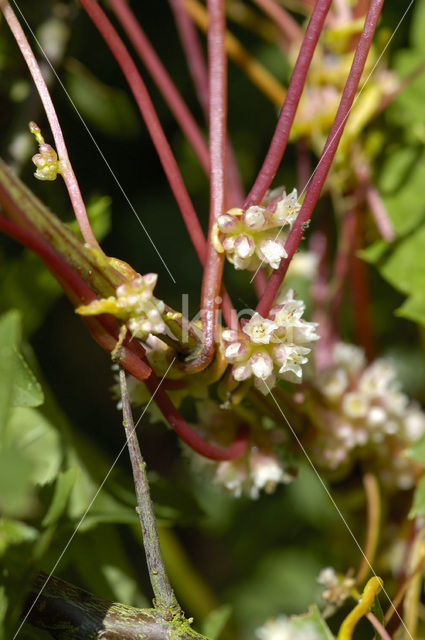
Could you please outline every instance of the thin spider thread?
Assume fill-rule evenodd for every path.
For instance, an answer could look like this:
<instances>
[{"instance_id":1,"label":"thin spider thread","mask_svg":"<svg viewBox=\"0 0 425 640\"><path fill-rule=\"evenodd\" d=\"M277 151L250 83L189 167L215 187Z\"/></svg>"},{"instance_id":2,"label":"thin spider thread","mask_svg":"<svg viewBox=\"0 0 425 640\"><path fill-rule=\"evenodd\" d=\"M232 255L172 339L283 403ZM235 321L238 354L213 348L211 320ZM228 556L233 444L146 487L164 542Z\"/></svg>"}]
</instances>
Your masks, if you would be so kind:
<instances>
[{"instance_id":1,"label":"thin spider thread","mask_svg":"<svg viewBox=\"0 0 425 640\"><path fill-rule=\"evenodd\" d=\"M340 130L344 125L356 103L374 72L388 47L402 23L411 7L413 4L414 0L411 0L407 8L395 28L386 44L382 50L378 58L357 95L356 95L350 108L334 135L331 139L327 148L321 157L299 196L297 200L299 203L308 186L313 178L321 163L326 156L333 141L334 141ZM263 259L249 282L251 284L264 263ZM283 229L284 225L282 225L279 230L275 238L276 241Z\"/></svg>"},{"instance_id":2,"label":"thin spider thread","mask_svg":"<svg viewBox=\"0 0 425 640\"><path fill-rule=\"evenodd\" d=\"M23 619L12 640L16 639L23 626L35 605L39 599L53 573L56 569L70 545L96 499L102 489L128 443L128 437L112 464L86 509L73 532L50 572L28 611ZM149 407L161 385L165 379L176 358L174 358L156 388L150 399L136 423L134 427L129 434L129 438L133 434L144 415Z\"/></svg>"},{"instance_id":3,"label":"thin spider thread","mask_svg":"<svg viewBox=\"0 0 425 640\"><path fill-rule=\"evenodd\" d=\"M374 576L378 577L373 567L364 552L360 544L351 529L322 478L311 459L299 438L272 392L266 382L264 381L266 387L278 409L285 421L310 465L325 491L335 509L351 536L356 545L369 567ZM382 586L382 590L407 633L412 640L414 639L386 590Z\"/></svg>"},{"instance_id":4,"label":"thin spider thread","mask_svg":"<svg viewBox=\"0 0 425 640\"><path fill-rule=\"evenodd\" d=\"M53 73L56 79L60 85L71 105L79 118L89 137L92 141L99 154L129 206L158 256L174 284L176 284L176 281L164 259L130 200L115 173L105 156L81 114L72 99L55 69L37 37L28 22L25 16L15 0L10 0L16 8L30 33Z\"/></svg>"}]
</instances>

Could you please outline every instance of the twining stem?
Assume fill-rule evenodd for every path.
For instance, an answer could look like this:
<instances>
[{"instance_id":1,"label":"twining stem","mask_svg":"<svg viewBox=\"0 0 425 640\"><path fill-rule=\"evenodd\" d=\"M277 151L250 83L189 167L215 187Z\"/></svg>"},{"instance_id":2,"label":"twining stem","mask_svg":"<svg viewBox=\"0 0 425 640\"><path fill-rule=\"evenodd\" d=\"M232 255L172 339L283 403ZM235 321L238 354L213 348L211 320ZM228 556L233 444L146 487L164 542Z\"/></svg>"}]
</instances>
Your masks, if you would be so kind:
<instances>
[{"instance_id":1,"label":"twining stem","mask_svg":"<svg viewBox=\"0 0 425 640\"><path fill-rule=\"evenodd\" d=\"M246 427L242 427L239 431L235 440L229 447L223 448L209 443L202 439L184 419L169 398L165 390L160 386L158 378L152 373L148 379L144 381L146 386L164 417L180 438L192 449L204 457L214 460L232 460L241 457L247 448L249 431Z\"/></svg>"},{"instance_id":2,"label":"twining stem","mask_svg":"<svg viewBox=\"0 0 425 640\"><path fill-rule=\"evenodd\" d=\"M381 503L379 485L378 481L375 475L371 473L365 473L363 476L363 484L365 492L367 504L367 525L366 540L364 549L364 553L356 578L357 585L361 585L369 574L370 568L373 563L377 548L379 536L381 513Z\"/></svg>"},{"instance_id":3,"label":"twining stem","mask_svg":"<svg viewBox=\"0 0 425 640\"><path fill-rule=\"evenodd\" d=\"M121 69L129 85L152 140L184 220L197 255L202 263L205 255L205 243L202 229L174 157L159 120L145 85L127 49L107 16L95 0L79 0L82 5L101 34Z\"/></svg>"},{"instance_id":4,"label":"twining stem","mask_svg":"<svg viewBox=\"0 0 425 640\"><path fill-rule=\"evenodd\" d=\"M0 7L18 45L24 58L35 84L52 131L59 160L61 164L61 171L82 236L86 242L96 248L100 249L89 222L84 202L82 198L78 183L69 158L66 145L55 109L39 66L15 13L8 2L0 0Z\"/></svg>"},{"instance_id":5,"label":"twining stem","mask_svg":"<svg viewBox=\"0 0 425 640\"><path fill-rule=\"evenodd\" d=\"M284 101L286 93L285 89L275 77L260 63L253 57L248 52L234 35L226 30L225 41L225 45L228 56L240 67L249 78L276 106L280 107ZM206 8L196 0L184 0L184 6L200 29L207 31L209 18Z\"/></svg>"},{"instance_id":6,"label":"twining stem","mask_svg":"<svg viewBox=\"0 0 425 640\"><path fill-rule=\"evenodd\" d=\"M354 328L354 332L357 339L357 343L363 347L369 361L372 361L375 356L376 351L373 324L371 316L372 304L372 297L368 274L368 265L357 254L364 246L364 213L362 208L357 207L354 212L355 220L355 226L353 235L351 239L351 250L349 255L351 262L349 272L351 283L350 291L353 307L357 311L353 316Z\"/></svg>"},{"instance_id":7,"label":"twining stem","mask_svg":"<svg viewBox=\"0 0 425 640\"><path fill-rule=\"evenodd\" d=\"M181 42L198 99L203 111L205 120L208 124L209 117L208 112L209 105L208 100L208 70L205 58L197 32L192 20L185 9L182 0L169 0L170 5L174 15ZM227 170L226 174L227 188L227 204L229 208L239 206L244 199L243 187L236 161L235 156L230 140L228 140L227 147Z\"/></svg>"},{"instance_id":8,"label":"twining stem","mask_svg":"<svg viewBox=\"0 0 425 640\"><path fill-rule=\"evenodd\" d=\"M125 0L109 0L109 4L152 77L170 108L179 125L195 152L205 172L209 171L209 158L208 147L198 126L168 72L160 60L129 6Z\"/></svg>"},{"instance_id":9,"label":"twining stem","mask_svg":"<svg viewBox=\"0 0 425 640\"><path fill-rule=\"evenodd\" d=\"M365 616L369 621L381 637L381 640L392 640L391 636L373 612L369 611Z\"/></svg>"},{"instance_id":10,"label":"twining stem","mask_svg":"<svg viewBox=\"0 0 425 640\"><path fill-rule=\"evenodd\" d=\"M210 207L207 255L203 276L201 295L201 315L203 335L203 346L200 354L187 365L187 370L193 372L202 370L211 362L214 353L217 330L217 311L221 303L220 291L224 261L224 254L216 251L211 241L211 232L219 216L226 210L226 180L225 176L226 162L226 129L227 107L227 78L226 57L224 44L225 30L225 11L224 0L209 0L207 5L209 18L208 35L209 97L209 138L210 160Z\"/></svg>"},{"instance_id":11,"label":"twining stem","mask_svg":"<svg viewBox=\"0 0 425 640\"><path fill-rule=\"evenodd\" d=\"M309 22L298 56L291 78L287 93L272 140L260 171L244 203L244 209L257 204L262 200L274 177L282 159L289 137L290 131L304 86L308 70L329 9L331 4L331 0L318 0L316 4Z\"/></svg>"},{"instance_id":12,"label":"twining stem","mask_svg":"<svg viewBox=\"0 0 425 640\"><path fill-rule=\"evenodd\" d=\"M364 589L359 602L343 621L340 628L337 636L337 640L351 640L355 628L360 619L367 614L374 601L376 596L382 590L382 580L378 577L373 577L369 580Z\"/></svg>"},{"instance_id":13,"label":"twining stem","mask_svg":"<svg viewBox=\"0 0 425 640\"><path fill-rule=\"evenodd\" d=\"M192 20L188 14L184 7L184 0L168 0L173 13L180 39L186 58L187 62L199 103L203 110L206 116L208 112L208 71L201 44L198 34Z\"/></svg>"},{"instance_id":14,"label":"twining stem","mask_svg":"<svg viewBox=\"0 0 425 640\"><path fill-rule=\"evenodd\" d=\"M303 204L292 229L285 244L288 257L281 260L279 268L272 273L265 292L256 310L262 315L266 316L272 305L278 290L287 271L290 262L298 247L308 222L319 197L334 157L355 97L382 7L384 0L371 0L369 10L365 19L364 26L356 50L350 72L341 99L335 119L313 176L308 187ZM263 194L260 190L261 198Z\"/></svg>"},{"instance_id":15,"label":"twining stem","mask_svg":"<svg viewBox=\"0 0 425 640\"><path fill-rule=\"evenodd\" d=\"M56 278L74 305L78 306L82 303L87 304L98 298L70 265L61 258L44 238L29 229L23 229L12 221L0 216L0 229L31 250L37 253ZM139 380L144 380L151 374L151 369L143 360L145 353L141 344L136 341L126 341L120 352L119 361L127 370ZM85 319L85 322L96 341L107 351L112 352L117 342L119 331L118 323L109 316L103 315L96 318Z\"/></svg>"},{"instance_id":16,"label":"twining stem","mask_svg":"<svg viewBox=\"0 0 425 640\"><path fill-rule=\"evenodd\" d=\"M377 227L383 239L389 242L393 241L395 237L393 226L381 197L377 189L371 184L366 187L366 199L371 212L375 221Z\"/></svg>"},{"instance_id":17,"label":"twining stem","mask_svg":"<svg viewBox=\"0 0 425 640\"><path fill-rule=\"evenodd\" d=\"M154 607L176 614L182 613L168 578L163 560L150 491L146 471L146 464L141 453L132 414L124 369L120 369L119 374L123 412L123 423L125 430L132 468L137 499L137 511L142 529L144 546L150 579L155 598Z\"/></svg>"},{"instance_id":18,"label":"twining stem","mask_svg":"<svg viewBox=\"0 0 425 640\"><path fill-rule=\"evenodd\" d=\"M409 582L405 595L403 605L404 620L405 622L404 636L405 640L417 637L419 617L419 607L421 598L423 579L422 572L416 573ZM414 572L414 570L423 557L425 542L425 527L422 527L416 534L415 539L411 548L408 568L410 572Z\"/></svg>"},{"instance_id":19,"label":"twining stem","mask_svg":"<svg viewBox=\"0 0 425 640\"><path fill-rule=\"evenodd\" d=\"M412 581L418 574L422 573L423 568L425 564L425 547L423 546L420 553L419 558L417 565L414 569L405 579L398 590L396 594L392 599L392 603L387 610L384 616L384 624L387 625L397 611L399 606L400 605L407 590Z\"/></svg>"}]
</instances>

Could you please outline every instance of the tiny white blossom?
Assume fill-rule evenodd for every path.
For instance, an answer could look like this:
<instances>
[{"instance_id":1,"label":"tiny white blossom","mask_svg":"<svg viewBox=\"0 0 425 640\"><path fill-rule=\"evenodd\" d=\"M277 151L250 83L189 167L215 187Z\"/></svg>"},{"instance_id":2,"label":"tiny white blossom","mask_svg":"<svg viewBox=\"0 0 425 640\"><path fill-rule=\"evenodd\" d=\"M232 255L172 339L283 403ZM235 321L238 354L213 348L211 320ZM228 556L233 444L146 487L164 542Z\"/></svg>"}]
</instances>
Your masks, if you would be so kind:
<instances>
[{"instance_id":1,"label":"tiny white blossom","mask_svg":"<svg viewBox=\"0 0 425 640\"><path fill-rule=\"evenodd\" d=\"M263 318L259 313L254 313L250 321L245 324L242 331L250 338L253 343L258 344L269 344L272 337L273 333L279 326L278 324L270 320Z\"/></svg>"},{"instance_id":2,"label":"tiny white blossom","mask_svg":"<svg viewBox=\"0 0 425 640\"><path fill-rule=\"evenodd\" d=\"M281 232L283 226L291 227L297 216L300 208L297 198L297 192L295 188L288 196L283 188L279 188L267 193L263 201L258 205L251 206L245 211L239 208L234 208L219 216L213 232L214 246L218 252L225 252L228 260L238 269L256 270L263 262L273 269L277 269L282 258L288 257L284 247L287 235Z\"/></svg>"},{"instance_id":3,"label":"tiny white blossom","mask_svg":"<svg viewBox=\"0 0 425 640\"><path fill-rule=\"evenodd\" d=\"M234 331L225 330L222 334L224 345L224 356L229 364L233 365L232 374L236 381L243 381L253 375L255 379L255 384L262 393L267 394L274 385L277 377L297 383L302 380L302 366L308 362L307 355L312 350L305 345L310 344L319 338L316 332L317 323L306 322L302 317L305 307L304 302L294 299L294 292L291 290L281 298L280 303L271 310L269 318L264 318L256 312L243 327L241 335Z\"/></svg>"}]
</instances>

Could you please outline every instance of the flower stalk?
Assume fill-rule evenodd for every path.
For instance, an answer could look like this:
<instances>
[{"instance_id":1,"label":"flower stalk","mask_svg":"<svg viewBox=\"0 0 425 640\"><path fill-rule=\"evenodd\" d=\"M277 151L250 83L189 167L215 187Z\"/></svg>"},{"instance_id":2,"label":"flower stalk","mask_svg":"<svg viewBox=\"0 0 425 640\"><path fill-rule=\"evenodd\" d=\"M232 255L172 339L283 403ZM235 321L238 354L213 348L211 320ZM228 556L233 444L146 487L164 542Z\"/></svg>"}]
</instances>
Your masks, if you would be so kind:
<instances>
[{"instance_id":1,"label":"flower stalk","mask_svg":"<svg viewBox=\"0 0 425 640\"><path fill-rule=\"evenodd\" d=\"M60 124L47 86L41 73L40 68L19 22L12 8L8 2L1 0L0 7L26 62L43 105L54 139L61 167L61 174L66 186L77 221L84 240L93 247L101 251L100 247L91 228L84 202L70 160Z\"/></svg>"}]
</instances>

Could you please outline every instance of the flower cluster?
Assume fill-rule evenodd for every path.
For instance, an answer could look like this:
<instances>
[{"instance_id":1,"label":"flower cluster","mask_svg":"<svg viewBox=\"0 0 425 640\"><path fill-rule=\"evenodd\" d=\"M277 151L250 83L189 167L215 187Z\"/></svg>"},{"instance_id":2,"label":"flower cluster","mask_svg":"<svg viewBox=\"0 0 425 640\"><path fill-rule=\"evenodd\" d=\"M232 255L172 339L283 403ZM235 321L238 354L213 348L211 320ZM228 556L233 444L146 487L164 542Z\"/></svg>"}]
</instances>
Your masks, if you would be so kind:
<instances>
[{"instance_id":1,"label":"flower cluster","mask_svg":"<svg viewBox=\"0 0 425 640\"><path fill-rule=\"evenodd\" d=\"M298 627L293 621L284 615L281 615L276 618L268 620L264 625L256 630L256 634L259 640L320 640L320 636L311 623L305 623Z\"/></svg>"},{"instance_id":2,"label":"flower cluster","mask_svg":"<svg viewBox=\"0 0 425 640\"><path fill-rule=\"evenodd\" d=\"M297 198L297 192L295 188L288 196L283 188L279 188L267 193L265 198L259 206L251 206L245 211L239 208L234 208L219 217L214 228L213 241L217 251L226 253L227 259L238 269L256 270L263 263L274 269L278 268L281 259L287 256L285 249L286 234L280 231L285 226L291 227L296 218L300 208Z\"/></svg>"},{"instance_id":3,"label":"flower cluster","mask_svg":"<svg viewBox=\"0 0 425 640\"><path fill-rule=\"evenodd\" d=\"M355 458L373 456L378 468L380 460L387 463L382 465L383 471L387 466L386 480L395 482L399 488L410 488L414 481L411 463L401 456L394 454L420 438L425 432L425 414L401 392L393 365L388 360L380 359L367 366L363 350L352 345L337 343L333 351L334 366L323 371L314 383L319 395L319 402L312 401L311 414L317 432L312 445L313 456L320 465L332 470L343 468Z\"/></svg>"},{"instance_id":4,"label":"flower cluster","mask_svg":"<svg viewBox=\"0 0 425 640\"><path fill-rule=\"evenodd\" d=\"M58 159L57 153L52 146L46 143L37 124L32 121L29 126L31 132L35 136L37 141L39 144L39 153L33 156L32 160L36 167L34 175L37 179L45 181L52 181L56 179L57 174L61 172L61 163Z\"/></svg>"},{"instance_id":5,"label":"flower cluster","mask_svg":"<svg viewBox=\"0 0 425 640\"><path fill-rule=\"evenodd\" d=\"M149 334L160 334L165 332L166 326L162 319L162 315L165 307L164 302L153 296L153 290L157 281L157 274L150 273L143 276L139 275L129 282L121 285L117 288L115 296L93 301L89 304L77 308L78 313L85 316L106 313L111 314L125 322L132 334L139 339L146 339Z\"/></svg>"},{"instance_id":6,"label":"flower cluster","mask_svg":"<svg viewBox=\"0 0 425 640\"><path fill-rule=\"evenodd\" d=\"M347 598L349 598L351 594L351 590L355 585L355 580L351 573L344 575L337 574L335 570L331 567L325 567L320 573L317 579L318 583L324 586L324 589L322 593L322 599L331 605L329 612L343 605Z\"/></svg>"},{"instance_id":7,"label":"flower cluster","mask_svg":"<svg viewBox=\"0 0 425 640\"><path fill-rule=\"evenodd\" d=\"M309 322L302 319L305 308L303 301L294 299L294 290L289 290L270 311L269 318L264 318L256 312L244 326L241 333L231 330L224 330L222 336L225 347L225 359L232 365L232 374L235 380L242 381L254 375L256 385L265 395L274 385L277 377L294 382L300 382L302 377L302 367L308 360L306 356L311 350L307 345L320 338L316 332L317 323Z\"/></svg>"},{"instance_id":8,"label":"flower cluster","mask_svg":"<svg viewBox=\"0 0 425 640\"><path fill-rule=\"evenodd\" d=\"M221 487L236 498L246 496L252 499L257 499L262 491L269 494L273 492L278 484L287 484L294 479L293 470L288 469L281 458L274 449L281 444L285 436L281 431L269 429L266 431L262 428L250 430L249 446L243 456L235 460L216 462L199 455L185 446L185 450L193 471L206 477L215 485ZM198 423L195 427L203 438L220 446L228 446L233 439L242 423L241 418L234 411L220 407L210 400L206 400L197 403Z\"/></svg>"}]
</instances>

